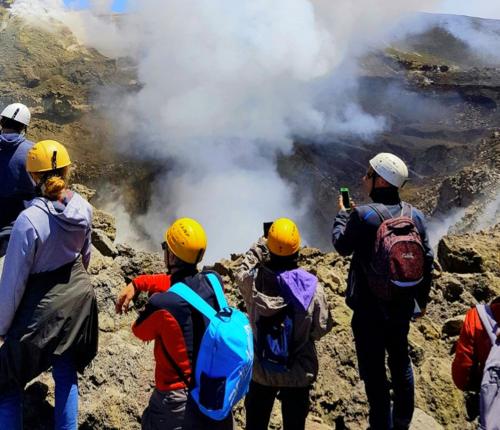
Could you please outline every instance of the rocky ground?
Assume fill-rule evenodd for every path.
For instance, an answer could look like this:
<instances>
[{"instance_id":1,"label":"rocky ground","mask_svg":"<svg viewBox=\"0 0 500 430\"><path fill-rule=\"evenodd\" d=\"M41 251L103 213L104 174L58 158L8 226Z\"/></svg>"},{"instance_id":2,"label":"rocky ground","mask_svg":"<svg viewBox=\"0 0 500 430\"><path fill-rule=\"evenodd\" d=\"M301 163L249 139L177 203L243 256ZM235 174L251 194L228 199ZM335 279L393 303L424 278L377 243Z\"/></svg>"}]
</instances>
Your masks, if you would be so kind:
<instances>
[{"instance_id":1,"label":"rocky ground","mask_svg":"<svg viewBox=\"0 0 500 430\"><path fill-rule=\"evenodd\" d=\"M415 368L417 391L417 409L412 429L417 430L450 429L474 429L474 424L469 421L463 393L453 387L450 369L454 345L465 313L469 307L500 295L500 224L489 230L473 234L444 237L438 248L438 261L430 303L427 316L412 325L410 337L411 354ZM115 232L113 217L97 209L94 222L93 253L90 270L100 309L100 352L92 365L80 379L80 420L82 429L139 429L141 414L146 405L153 386L154 363L151 344L145 344L132 337L130 326L145 298L139 298L134 309L126 316L116 316L114 310L114 300L121 287L138 274L163 272L164 268L160 255L134 251L129 245L113 243ZM304 248L301 252L301 265L318 276L325 288L335 321L334 329L318 345L321 371L313 393L309 429L366 429L367 406L362 384L359 379L356 367L356 359L350 327L351 312L343 302L349 260L333 252L325 253L313 248ZM45 374L27 388L26 417L26 428L39 430L52 428L53 385L50 375ZM234 270L240 256L234 255L217 263L212 267L223 276L232 303L239 306L242 302L234 283ZM280 429L280 419L277 409L273 415L271 428ZM78 185L77 190L91 198L94 193ZM237 413L238 424L242 423L241 405Z\"/></svg>"}]
</instances>

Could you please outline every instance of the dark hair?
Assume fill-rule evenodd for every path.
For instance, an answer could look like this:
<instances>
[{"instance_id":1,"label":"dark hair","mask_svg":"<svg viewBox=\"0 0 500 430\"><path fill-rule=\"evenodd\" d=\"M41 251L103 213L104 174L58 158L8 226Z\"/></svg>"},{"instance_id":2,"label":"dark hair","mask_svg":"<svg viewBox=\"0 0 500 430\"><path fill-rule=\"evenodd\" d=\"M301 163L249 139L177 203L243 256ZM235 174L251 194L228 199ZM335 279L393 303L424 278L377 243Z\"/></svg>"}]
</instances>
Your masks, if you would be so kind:
<instances>
[{"instance_id":1,"label":"dark hair","mask_svg":"<svg viewBox=\"0 0 500 430\"><path fill-rule=\"evenodd\" d=\"M0 117L0 126L4 129L10 129L15 131L18 133L20 133L28 127L26 125L12 119L4 117Z\"/></svg>"},{"instance_id":2,"label":"dark hair","mask_svg":"<svg viewBox=\"0 0 500 430\"><path fill-rule=\"evenodd\" d=\"M298 261L299 251L290 256L280 256L270 253L269 263L269 267L274 270L290 270L294 269L298 267Z\"/></svg>"},{"instance_id":3,"label":"dark hair","mask_svg":"<svg viewBox=\"0 0 500 430\"><path fill-rule=\"evenodd\" d=\"M167 251L168 255L173 257L175 262L175 264L170 267L174 267L180 270L187 270L196 269L197 265L197 263L195 264L186 262L182 260L171 251L167 246L165 250Z\"/></svg>"}]
</instances>

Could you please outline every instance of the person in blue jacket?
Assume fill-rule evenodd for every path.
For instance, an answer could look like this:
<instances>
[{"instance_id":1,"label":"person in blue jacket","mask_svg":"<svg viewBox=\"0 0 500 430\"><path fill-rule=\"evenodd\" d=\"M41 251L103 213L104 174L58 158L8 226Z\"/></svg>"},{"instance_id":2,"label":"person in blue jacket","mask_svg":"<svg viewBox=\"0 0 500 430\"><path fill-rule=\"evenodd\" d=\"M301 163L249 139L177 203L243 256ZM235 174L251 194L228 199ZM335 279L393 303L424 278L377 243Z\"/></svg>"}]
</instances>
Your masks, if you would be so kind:
<instances>
[{"instance_id":1,"label":"person in blue jacket","mask_svg":"<svg viewBox=\"0 0 500 430\"><path fill-rule=\"evenodd\" d=\"M25 168L26 156L34 143L26 139L25 134L31 119L30 110L24 105L17 102L6 107L0 115L0 205L1 209L0 214L0 275L12 225L19 214L24 208L24 201L31 200L34 196L34 186Z\"/></svg>"},{"instance_id":2,"label":"person in blue jacket","mask_svg":"<svg viewBox=\"0 0 500 430\"><path fill-rule=\"evenodd\" d=\"M68 189L70 158L64 146L55 141L40 141L30 149L27 155L26 167L36 185L37 197L30 201L15 221L7 250L4 269L0 281L0 345L0 388L0 429L22 430L22 394L25 385L51 367L55 382L55 428L59 430L78 429L78 398L77 371L82 372L96 355L98 330L96 298L86 269L90 261L92 210L91 205L78 194Z\"/></svg>"},{"instance_id":3,"label":"person in blue jacket","mask_svg":"<svg viewBox=\"0 0 500 430\"><path fill-rule=\"evenodd\" d=\"M344 207L341 196L339 200L339 212L335 219L332 236L332 243L338 253L344 256L352 255L346 295L346 302L353 311L352 326L358 361L360 376L364 382L370 410L369 415L370 430L405 430L409 428L414 410L414 381L412 367L408 349L408 335L410 319L417 315L416 310L420 308L419 316L425 314L431 286L431 277L433 266L433 252L429 244L424 217L421 211L409 205L411 215L419 234L424 250L424 275L420 284L398 300L384 301L375 296L369 287L367 278L375 244L377 231L383 221L380 215L389 213L394 218L403 213L403 203L399 195L399 190L408 180L408 168L402 160L393 154L381 153L371 159L362 186L375 204L355 206L349 211ZM391 409L389 382L387 378L385 361L386 350L394 395L394 405Z\"/></svg>"}]
</instances>

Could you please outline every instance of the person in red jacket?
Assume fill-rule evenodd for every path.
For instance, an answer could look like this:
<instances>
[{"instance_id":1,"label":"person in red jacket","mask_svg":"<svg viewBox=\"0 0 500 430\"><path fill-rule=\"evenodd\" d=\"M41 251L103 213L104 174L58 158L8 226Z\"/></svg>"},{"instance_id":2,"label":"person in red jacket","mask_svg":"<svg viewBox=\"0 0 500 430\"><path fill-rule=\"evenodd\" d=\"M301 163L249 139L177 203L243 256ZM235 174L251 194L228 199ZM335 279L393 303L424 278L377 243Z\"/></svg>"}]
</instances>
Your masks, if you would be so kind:
<instances>
[{"instance_id":1,"label":"person in red jacket","mask_svg":"<svg viewBox=\"0 0 500 430\"><path fill-rule=\"evenodd\" d=\"M452 366L452 376L455 384L461 391L479 391L485 363L491 349L491 341L480 319L477 309L474 307L467 312L456 348L455 357ZM500 296L490 304L491 309L496 320L500 325Z\"/></svg>"},{"instance_id":2,"label":"person in red jacket","mask_svg":"<svg viewBox=\"0 0 500 430\"><path fill-rule=\"evenodd\" d=\"M136 278L117 296L116 313L126 312L137 291L145 291L152 295L132 327L133 334L143 341L154 341L155 373L155 388L142 418L142 430L233 430L233 414L220 421L215 421L202 414L189 394L194 385L191 376L195 368L201 341L206 329L208 322L202 314L194 311L186 301L176 294L168 293L170 286L180 282L184 283L216 310L220 310L214 291L207 277L207 271L198 271L197 265L203 257L207 242L205 233L201 225L188 217L173 222L165 234L165 240L162 244L165 262L168 274L143 275ZM216 272L210 272L217 276L222 286L222 280Z\"/></svg>"}]
</instances>

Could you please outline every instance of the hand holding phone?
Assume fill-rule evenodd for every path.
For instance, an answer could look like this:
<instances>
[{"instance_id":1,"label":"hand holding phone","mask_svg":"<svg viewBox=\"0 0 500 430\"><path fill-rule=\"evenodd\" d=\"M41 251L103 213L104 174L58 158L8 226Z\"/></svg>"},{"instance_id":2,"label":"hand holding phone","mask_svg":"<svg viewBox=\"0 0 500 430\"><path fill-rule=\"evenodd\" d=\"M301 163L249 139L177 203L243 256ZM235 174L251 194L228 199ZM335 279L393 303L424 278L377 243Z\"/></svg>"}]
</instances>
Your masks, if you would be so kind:
<instances>
[{"instance_id":1,"label":"hand holding phone","mask_svg":"<svg viewBox=\"0 0 500 430\"><path fill-rule=\"evenodd\" d=\"M350 199L349 190L347 187L342 187L341 189L340 187L340 192L342 199L342 203L344 207L347 211L351 210L351 203Z\"/></svg>"}]
</instances>

